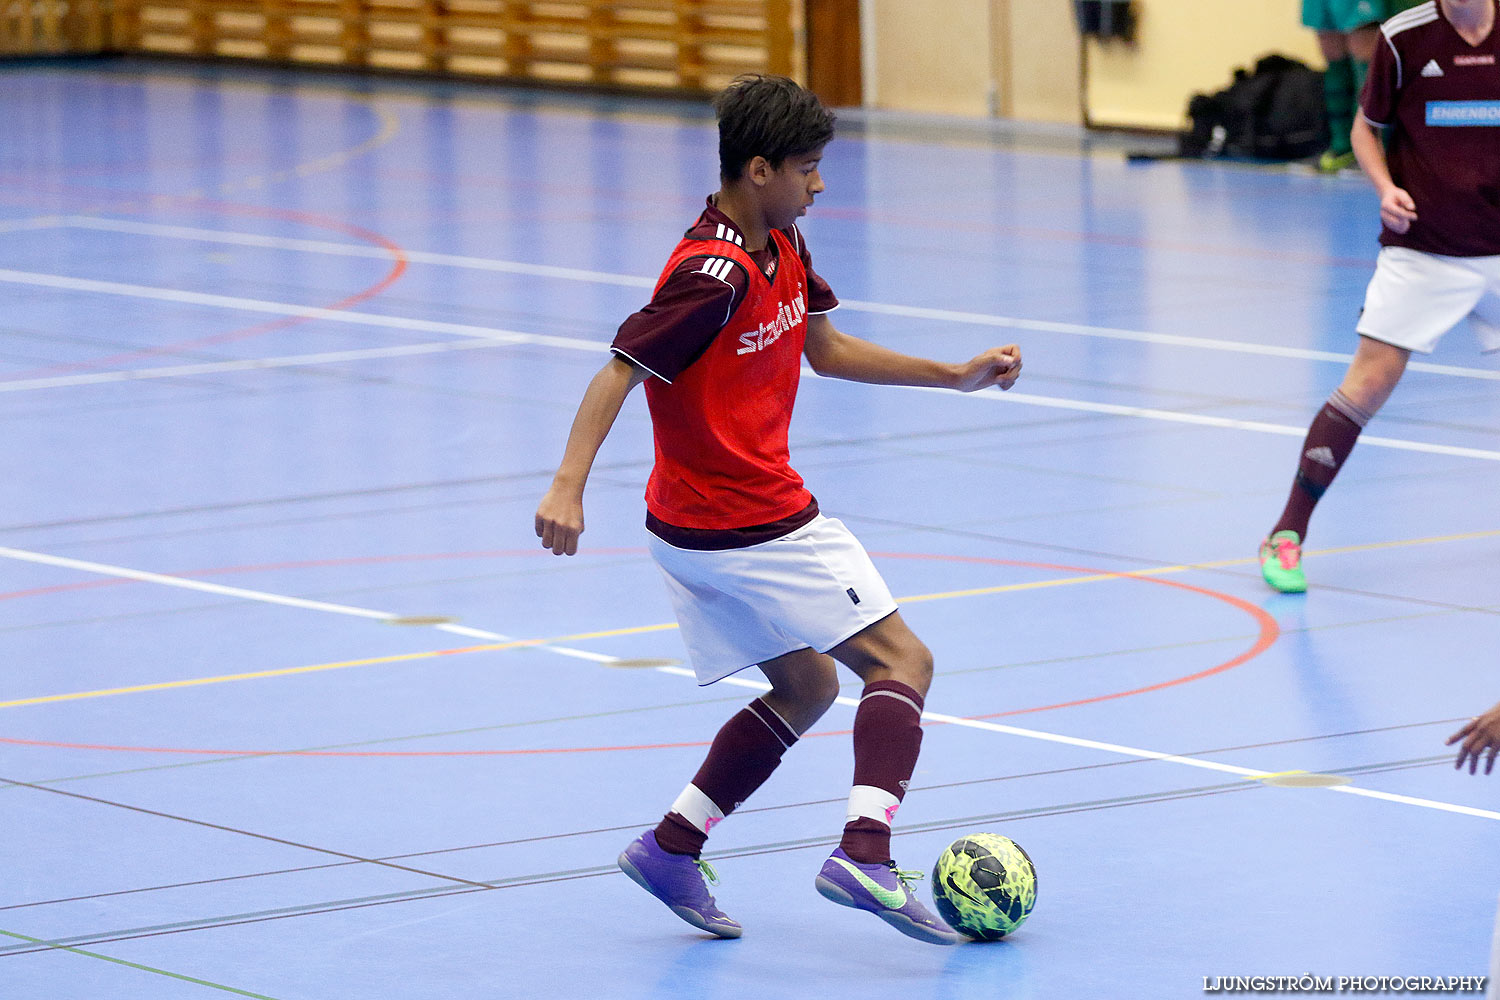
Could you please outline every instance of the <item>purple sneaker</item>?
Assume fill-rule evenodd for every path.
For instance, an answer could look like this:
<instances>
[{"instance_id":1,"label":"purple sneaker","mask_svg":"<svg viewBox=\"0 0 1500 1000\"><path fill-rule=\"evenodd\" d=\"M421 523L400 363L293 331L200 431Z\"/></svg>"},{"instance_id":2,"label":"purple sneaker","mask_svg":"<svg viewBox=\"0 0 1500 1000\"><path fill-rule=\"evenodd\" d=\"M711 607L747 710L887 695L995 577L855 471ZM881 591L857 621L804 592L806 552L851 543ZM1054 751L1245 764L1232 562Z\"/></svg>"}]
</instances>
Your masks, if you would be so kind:
<instances>
[{"instance_id":1,"label":"purple sneaker","mask_svg":"<svg viewBox=\"0 0 1500 1000\"><path fill-rule=\"evenodd\" d=\"M835 903L872 912L904 934L930 944L951 945L960 943L963 938L922 905L908 883L923 877L921 873L901 870L893 862L866 864L855 862L841 849L836 849L825 862L815 881L818 892Z\"/></svg>"},{"instance_id":2,"label":"purple sneaker","mask_svg":"<svg viewBox=\"0 0 1500 1000\"><path fill-rule=\"evenodd\" d=\"M717 876L707 862L684 855L669 853L658 846L654 831L647 831L631 843L618 857L618 865L626 875L661 901L683 920L699 929L722 938L739 938L742 933L741 925L718 909L704 881L717 884Z\"/></svg>"}]
</instances>

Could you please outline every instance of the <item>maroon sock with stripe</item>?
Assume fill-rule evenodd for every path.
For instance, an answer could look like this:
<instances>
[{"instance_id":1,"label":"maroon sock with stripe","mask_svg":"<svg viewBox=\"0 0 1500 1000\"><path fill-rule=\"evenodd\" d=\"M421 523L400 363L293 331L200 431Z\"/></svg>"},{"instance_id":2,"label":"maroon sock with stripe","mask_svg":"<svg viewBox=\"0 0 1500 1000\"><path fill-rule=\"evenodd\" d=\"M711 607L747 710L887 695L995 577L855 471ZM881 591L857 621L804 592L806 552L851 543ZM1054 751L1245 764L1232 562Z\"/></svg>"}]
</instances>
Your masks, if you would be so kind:
<instances>
[{"instance_id":1,"label":"maroon sock with stripe","mask_svg":"<svg viewBox=\"0 0 1500 1000\"><path fill-rule=\"evenodd\" d=\"M891 824L914 771L922 739L920 720L924 700L913 688L895 681L879 681L865 686L856 715L853 733L855 768L841 847L850 858L864 865L890 861Z\"/></svg>"},{"instance_id":2,"label":"maroon sock with stripe","mask_svg":"<svg viewBox=\"0 0 1500 1000\"><path fill-rule=\"evenodd\" d=\"M1337 389L1314 419L1305 439L1296 477L1282 514L1271 533L1283 530L1293 530L1305 542L1309 520L1316 505L1332 482L1353 448L1363 428L1372 415L1358 407Z\"/></svg>"},{"instance_id":3,"label":"maroon sock with stripe","mask_svg":"<svg viewBox=\"0 0 1500 1000\"><path fill-rule=\"evenodd\" d=\"M698 857L711 829L762 785L779 764L783 755L797 740L797 733L759 697L730 719L718 732L706 758L692 781L683 791L655 830L657 843L664 851Z\"/></svg>"}]
</instances>

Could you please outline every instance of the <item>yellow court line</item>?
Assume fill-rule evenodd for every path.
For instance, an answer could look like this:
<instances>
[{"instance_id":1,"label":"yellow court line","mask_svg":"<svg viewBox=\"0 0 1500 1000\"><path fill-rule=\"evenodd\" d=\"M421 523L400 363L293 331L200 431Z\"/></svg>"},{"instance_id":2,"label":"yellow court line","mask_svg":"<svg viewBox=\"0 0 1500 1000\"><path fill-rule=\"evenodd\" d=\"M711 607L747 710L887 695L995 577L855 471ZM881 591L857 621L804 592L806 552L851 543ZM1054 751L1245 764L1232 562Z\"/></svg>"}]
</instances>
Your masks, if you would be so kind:
<instances>
[{"instance_id":1,"label":"yellow court line","mask_svg":"<svg viewBox=\"0 0 1500 1000\"><path fill-rule=\"evenodd\" d=\"M979 596L1128 578L1162 575L1196 570L1221 568L1258 563L1258 557L1245 557L1234 559L1202 562L1098 574L1058 579L945 592L900 598L900 603L912 603L958 597ZM1467 533L1304 551L1304 558L1354 553L1420 545L1470 540L1500 536L1500 529Z\"/></svg>"},{"instance_id":2,"label":"yellow court line","mask_svg":"<svg viewBox=\"0 0 1500 1000\"><path fill-rule=\"evenodd\" d=\"M551 638L530 639L276 669L2 701L0 709L50 703L190 687L434 658L442 656L544 646L678 629L677 622L580 633ZM899 603L908 604L950 598L978 596L1137 577L1249 564L1258 561L1251 557L1050 580L920 595L898 598ZM1331 555L1500 536L1499 529L1471 533L1374 543L1310 552L1306 555Z\"/></svg>"},{"instance_id":3,"label":"yellow court line","mask_svg":"<svg viewBox=\"0 0 1500 1000\"><path fill-rule=\"evenodd\" d=\"M521 640L334 662L319 664L199 678L12 700L0 702L0 708L4 708L189 687L274 677L433 658L442 656L552 645L588 639L612 637L678 628L676 622L663 624L575 634L561 637Z\"/></svg>"}]
</instances>

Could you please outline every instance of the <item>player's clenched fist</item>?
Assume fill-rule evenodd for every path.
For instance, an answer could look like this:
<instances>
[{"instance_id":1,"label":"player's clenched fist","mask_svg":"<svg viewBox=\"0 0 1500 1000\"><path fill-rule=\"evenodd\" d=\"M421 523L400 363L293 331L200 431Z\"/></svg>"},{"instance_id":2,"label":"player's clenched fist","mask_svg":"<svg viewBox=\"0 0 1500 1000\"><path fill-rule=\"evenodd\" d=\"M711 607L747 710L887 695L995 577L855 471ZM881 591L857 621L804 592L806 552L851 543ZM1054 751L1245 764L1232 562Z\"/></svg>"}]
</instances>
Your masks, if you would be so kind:
<instances>
[{"instance_id":1,"label":"player's clenched fist","mask_svg":"<svg viewBox=\"0 0 1500 1000\"><path fill-rule=\"evenodd\" d=\"M539 506L535 519L535 530L544 548L550 549L556 555L574 555L577 551L579 537L585 528L581 498L561 492L554 486L544 497Z\"/></svg>"},{"instance_id":2,"label":"player's clenched fist","mask_svg":"<svg viewBox=\"0 0 1500 1000\"><path fill-rule=\"evenodd\" d=\"M960 391L969 392L995 385L1004 390L1011 388L1019 376L1022 366L1021 352L1018 345L1013 344L991 349L977 356L963 366L959 383L954 387Z\"/></svg>"}]
</instances>

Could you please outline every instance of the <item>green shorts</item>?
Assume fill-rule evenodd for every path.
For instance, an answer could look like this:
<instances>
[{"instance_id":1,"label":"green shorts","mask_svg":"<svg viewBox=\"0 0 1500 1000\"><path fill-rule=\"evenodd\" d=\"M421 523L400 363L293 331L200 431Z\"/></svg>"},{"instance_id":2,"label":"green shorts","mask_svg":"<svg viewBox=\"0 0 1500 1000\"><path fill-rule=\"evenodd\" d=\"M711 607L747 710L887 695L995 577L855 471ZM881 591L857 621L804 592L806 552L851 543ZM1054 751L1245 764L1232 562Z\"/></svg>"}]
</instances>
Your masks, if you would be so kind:
<instances>
[{"instance_id":1,"label":"green shorts","mask_svg":"<svg viewBox=\"0 0 1500 1000\"><path fill-rule=\"evenodd\" d=\"M1379 23L1401 10L1413 5L1412 0L1302 0L1302 24L1315 30L1348 33L1365 26Z\"/></svg>"}]
</instances>

